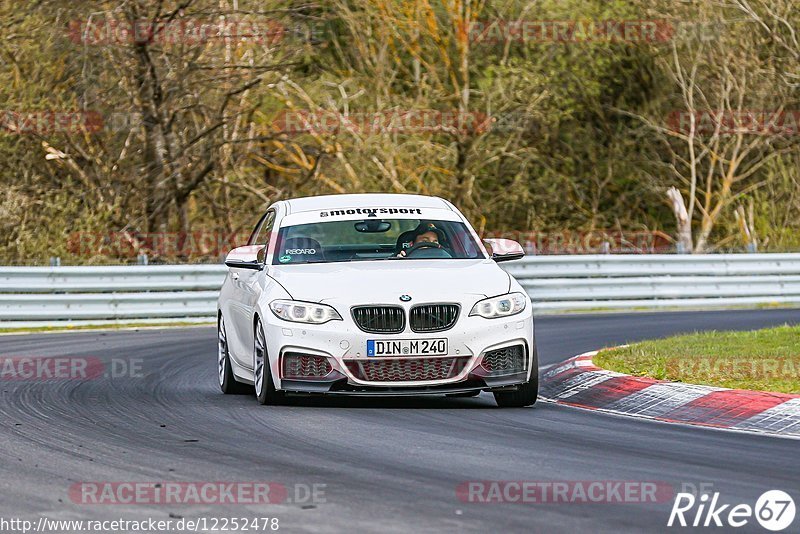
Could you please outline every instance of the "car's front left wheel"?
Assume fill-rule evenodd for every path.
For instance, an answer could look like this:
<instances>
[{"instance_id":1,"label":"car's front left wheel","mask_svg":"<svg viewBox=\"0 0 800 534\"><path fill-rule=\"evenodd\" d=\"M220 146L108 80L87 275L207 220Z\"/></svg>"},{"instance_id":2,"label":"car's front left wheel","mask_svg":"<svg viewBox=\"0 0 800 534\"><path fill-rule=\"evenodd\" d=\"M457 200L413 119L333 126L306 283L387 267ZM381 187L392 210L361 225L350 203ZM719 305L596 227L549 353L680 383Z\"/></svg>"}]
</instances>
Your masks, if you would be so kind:
<instances>
[{"instance_id":1,"label":"car's front left wheel","mask_svg":"<svg viewBox=\"0 0 800 534\"><path fill-rule=\"evenodd\" d=\"M218 320L218 381L221 391L226 394L242 394L250 392L249 387L245 384L236 381L233 372L230 357L224 320L221 314Z\"/></svg>"},{"instance_id":2,"label":"car's front left wheel","mask_svg":"<svg viewBox=\"0 0 800 534\"><path fill-rule=\"evenodd\" d=\"M283 394L276 390L271 374L269 361L267 353L265 333L260 319L257 318L255 330L254 353L254 380L256 395L260 404L265 405L270 405L279 404L283 399Z\"/></svg>"}]
</instances>

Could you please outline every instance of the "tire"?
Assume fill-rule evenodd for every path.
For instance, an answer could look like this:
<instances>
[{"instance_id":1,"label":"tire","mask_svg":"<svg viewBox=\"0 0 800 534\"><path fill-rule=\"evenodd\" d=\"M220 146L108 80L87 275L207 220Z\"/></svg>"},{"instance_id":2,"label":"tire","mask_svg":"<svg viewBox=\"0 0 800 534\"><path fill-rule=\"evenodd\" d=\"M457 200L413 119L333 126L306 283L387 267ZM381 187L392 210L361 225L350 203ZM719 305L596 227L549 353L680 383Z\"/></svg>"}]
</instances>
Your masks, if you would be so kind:
<instances>
[{"instance_id":1,"label":"tire","mask_svg":"<svg viewBox=\"0 0 800 534\"><path fill-rule=\"evenodd\" d=\"M245 384L236 381L231 365L226 332L223 318L221 314L218 320L218 381L221 391L225 394L245 394L250 393L249 387Z\"/></svg>"},{"instance_id":2,"label":"tire","mask_svg":"<svg viewBox=\"0 0 800 534\"><path fill-rule=\"evenodd\" d=\"M260 405L274 405L281 404L285 396L276 390L273 381L266 348L266 341L263 326L259 318L256 318L254 346L254 381L256 396Z\"/></svg>"},{"instance_id":3,"label":"tire","mask_svg":"<svg viewBox=\"0 0 800 534\"><path fill-rule=\"evenodd\" d=\"M503 392L494 392L494 397L496 402L499 407L522 407L531 406L536 403L538 395L538 376L519 386L518 390Z\"/></svg>"},{"instance_id":4,"label":"tire","mask_svg":"<svg viewBox=\"0 0 800 534\"><path fill-rule=\"evenodd\" d=\"M495 401L499 407L525 407L535 405L538 395L538 357L534 344L531 378L528 382L520 385L517 390L494 392Z\"/></svg>"}]
</instances>

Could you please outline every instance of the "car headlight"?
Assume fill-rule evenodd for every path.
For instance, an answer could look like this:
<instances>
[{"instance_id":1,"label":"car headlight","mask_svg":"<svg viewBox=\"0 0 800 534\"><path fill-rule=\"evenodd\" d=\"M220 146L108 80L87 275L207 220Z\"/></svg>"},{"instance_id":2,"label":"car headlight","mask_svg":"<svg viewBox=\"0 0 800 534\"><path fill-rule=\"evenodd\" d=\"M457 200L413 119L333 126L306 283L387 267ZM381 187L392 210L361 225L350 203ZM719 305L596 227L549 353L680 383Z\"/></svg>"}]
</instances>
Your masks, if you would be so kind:
<instances>
[{"instance_id":1,"label":"car headlight","mask_svg":"<svg viewBox=\"0 0 800 534\"><path fill-rule=\"evenodd\" d=\"M318 324L322 324L332 320L343 320L338 312L331 306L320 304L288 300L276 300L270 303L270 308L277 317L288 321L295 322Z\"/></svg>"},{"instance_id":2,"label":"car headlight","mask_svg":"<svg viewBox=\"0 0 800 534\"><path fill-rule=\"evenodd\" d=\"M517 292L490 298L479 301L475 304L469 314L470 316L477 315L486 318L497 318L511 316L520 313L525 309L528 299L528 297L522 293Z\"/></svg>"}]
</instances>

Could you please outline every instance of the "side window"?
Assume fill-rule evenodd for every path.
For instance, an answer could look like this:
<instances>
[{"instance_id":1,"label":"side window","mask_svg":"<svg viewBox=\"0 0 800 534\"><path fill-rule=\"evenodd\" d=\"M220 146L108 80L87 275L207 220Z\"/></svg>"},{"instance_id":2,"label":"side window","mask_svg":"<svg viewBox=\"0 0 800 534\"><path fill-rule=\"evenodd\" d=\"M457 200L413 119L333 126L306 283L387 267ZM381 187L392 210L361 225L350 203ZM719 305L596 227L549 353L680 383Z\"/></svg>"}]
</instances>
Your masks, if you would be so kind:
<instances>
[{"instance_id":1,"label":"side window","mask_svg":"<svg viewBox=\"0 0 800 534\"><path fill-rule=\"evenodd\" d=\"M259 251L257 257L260 262L264 263L266 259L266 255L273 228L276 215L275 210L270 210L266 214L259 227L252 237L251 244L256 245L264 245Z\"/></svg>"},{"instance_id":2,"label":"side window","mask_svg":"<svg viewBox=\"0 0 800 534\"><path fill-rule=\"evenodd\" d=\"M262 218L254 230L248 242L248 245L254 245L267 244L269 243L270 235L275 219L275 211L270 209Z\"/></svg>"},{"instance_id":3,"label":"side window","mask_svg":"<svg viewBox=\"0 0 800 534\"><path fill-rule=\"evenodd\" d=\"M259 220L257 224L253 230L248 240L247 245L253 245L268 215L269 214L264 214Z\"/></svg>"}]
</instances>

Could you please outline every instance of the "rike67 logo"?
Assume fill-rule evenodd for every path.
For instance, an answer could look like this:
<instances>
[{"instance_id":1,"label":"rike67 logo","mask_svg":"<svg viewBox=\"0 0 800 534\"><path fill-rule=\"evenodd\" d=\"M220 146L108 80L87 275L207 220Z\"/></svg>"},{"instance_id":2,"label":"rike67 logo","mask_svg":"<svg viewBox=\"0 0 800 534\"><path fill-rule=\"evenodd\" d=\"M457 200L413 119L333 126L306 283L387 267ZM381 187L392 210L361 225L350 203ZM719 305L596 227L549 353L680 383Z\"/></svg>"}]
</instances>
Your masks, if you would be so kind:
<instances>
[{"instance_id":1,"label":"rike67 logo","mask_svg":"<svg viewBox=\"0 0 800 534\"><path fill-rule=\"evenodd\" d=\"M741 527L746 525L754 518L761 527L771 531L783 531L793 524L796 512L795 502L788 493L780 490L771 490L762 494L757 500L754 506L744 503L735 505L727 504L719 504L720 492L715 492L711 495L703 494L698 497L691 493L677 493L667 524L670 528L674 525L685 527Z\"/></svg>"}]
</instances>

